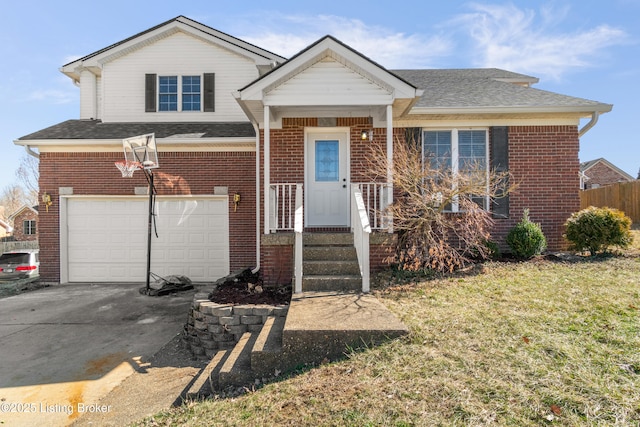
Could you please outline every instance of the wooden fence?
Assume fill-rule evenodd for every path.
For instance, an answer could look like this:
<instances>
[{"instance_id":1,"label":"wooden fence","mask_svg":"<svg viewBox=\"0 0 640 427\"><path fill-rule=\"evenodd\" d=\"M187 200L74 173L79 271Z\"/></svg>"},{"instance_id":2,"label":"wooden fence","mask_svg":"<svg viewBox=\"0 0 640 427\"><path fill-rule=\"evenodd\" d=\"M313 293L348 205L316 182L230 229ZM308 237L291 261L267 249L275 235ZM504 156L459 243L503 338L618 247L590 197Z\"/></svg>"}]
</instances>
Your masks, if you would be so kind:
<instances>
[{"instance_id":1,"label":"wooden fence","mask_svg":"<svg viewBox=\"0 0 640 427\"><path fill-rule=\"evenodd\" d=\"M636 180L629 182L615 184L595 189L586 190L580 192L581 209L591 206L616 208L622 211L631 218L634 224L640 223L640 180Z\"/></svg>"}]
</instances>

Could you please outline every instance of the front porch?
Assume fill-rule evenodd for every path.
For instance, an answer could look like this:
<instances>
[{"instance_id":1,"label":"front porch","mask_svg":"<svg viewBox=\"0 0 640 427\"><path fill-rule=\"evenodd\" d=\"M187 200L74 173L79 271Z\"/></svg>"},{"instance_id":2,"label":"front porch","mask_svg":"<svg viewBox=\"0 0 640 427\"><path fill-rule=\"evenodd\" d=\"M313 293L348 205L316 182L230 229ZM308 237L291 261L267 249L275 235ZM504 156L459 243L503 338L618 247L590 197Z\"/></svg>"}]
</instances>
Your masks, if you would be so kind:
<instances>
[{"instance_id":1,"label":"front porch","mask_svg":"<svg viewBox=\"0 0 640 427\"><path fill-rule=\"evenodd\" d=\"M268 213L269 233L262 236L261 248L267 265L263 275L267 282L286 283L293 281L295 293L325 291L370 292L370 272L379 268L389 259L395 242L390 218L386 217L384 211L390 200L391 184L369 182L352 184L350 189L349 220L347 227L305 227L304 185L291 183L271 184L269 188L269 209ZM270 271L269 264L273 267Z\"/></svg>"}]
</instances>

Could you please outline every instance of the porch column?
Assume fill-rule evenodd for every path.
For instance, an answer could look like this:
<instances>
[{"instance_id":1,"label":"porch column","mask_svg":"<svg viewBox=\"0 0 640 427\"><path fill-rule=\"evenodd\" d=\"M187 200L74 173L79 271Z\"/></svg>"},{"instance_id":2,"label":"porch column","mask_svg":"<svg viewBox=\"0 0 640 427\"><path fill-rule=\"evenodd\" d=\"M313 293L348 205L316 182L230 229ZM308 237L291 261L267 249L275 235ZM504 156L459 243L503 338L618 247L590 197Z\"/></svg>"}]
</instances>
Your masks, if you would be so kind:
<instances>
[{"instance_id":1,"label":"porch column","mask_svg":"<svg viewBox=\"0 0 640 427\"><path fill-rule=\"evenodd\" d=\"M393 109L392 105L387 105L386 111L387 133L386 131L387 155L387 182L389 185L388 189L387 200L389 205L393 203ZM390 218L390 223L388 229L389 234L393 232L393 218Z\"/></svg>"},{"instance_id":2,"label":"porch column","mask_svg":"<svg viewBox=\"0 0 640 427\"><path fill-rule=\"evenodd\" d=\"M263 164L264 170L264 181L263 186L264 190L264 234L270 234L270 191L271 193L270 186L270 107L266 104L264 107L264 142L263 146L264 156Z\"/></svg>"}]
</instances>

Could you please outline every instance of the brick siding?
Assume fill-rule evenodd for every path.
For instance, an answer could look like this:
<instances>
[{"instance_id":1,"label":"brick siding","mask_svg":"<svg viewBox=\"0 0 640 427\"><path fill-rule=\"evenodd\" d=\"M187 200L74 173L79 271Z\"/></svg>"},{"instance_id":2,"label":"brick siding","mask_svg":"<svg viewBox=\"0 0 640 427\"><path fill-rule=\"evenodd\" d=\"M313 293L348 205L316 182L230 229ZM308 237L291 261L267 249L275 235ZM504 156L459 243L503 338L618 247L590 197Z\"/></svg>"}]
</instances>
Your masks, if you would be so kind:
<instances>
[{"instance_id":1,"label":"brick siding","mask_svg":"<svg viewBox=\"0 0 640 427\"><path fill-rule=\"evenodd\" d=\"M628 178L622 175L603 162L598 162L586 171L585 174L588 178L585 183L585 189L588 189L606 186L620 182L628 182Z\"/></svg>"},{"instance_id":2,"label":"brick siding","mask_svg":"<svg viewBox=\"0 0 640 427\"><path fill-rule=\"evenodd\" d=\"M540 223L547 240L548 250L559 250L567 248L563 238L564 224L570 215L580 209L579 190L579 161L578 157L579 145L578 131L576 126L510 126L509 131L509 167L514 180L518 185L517 190L510 195L510 215L508 219L496 219L492 238L505 249L505 239L508 232L522 217L524 209L529 208L531 221Z\"/></svg>"},{"instance_id":3,"label":"brick siding","mask_svg":"<svg viewBox=\"0 0 640 427\"><path fill-rule=\"evenodd\" d=\"M229 204L230 256L230 267L232 271L256 265L255 184L255 152L229 152L215 153L207 152L177 153L159 153L160 168L154 171L154 180L159 195L212 195L216 186L228 187L230 199L236 192L242 196L236 212L231 199ZM132 178L123 178L113 163L123 158L121 153L45 153L40 154L40 192L50 194L53 203L47 212L42 205L39 214L41 265L41 279L47 282L60 282L59 233L59 187L73 187L73 195L134 195L134 187L147 187L147 182L141 171L136 172Z\"/></svg>"},{"instance_id":4,"label":"brick siding","mask_svg":"<svg viewBox=\"0 0 640 427\"><path fill-rule=\"evenodd\" d=\"M39 220L38 215L39 214L28 208L24 208L13 220L14 228L13 232L13 236L16 241L34 241L38 240L39 224L38 225ZM26 221L35 221L36 225L35 234L25 234L24 223Z\"/></svg>"}]
</instances>

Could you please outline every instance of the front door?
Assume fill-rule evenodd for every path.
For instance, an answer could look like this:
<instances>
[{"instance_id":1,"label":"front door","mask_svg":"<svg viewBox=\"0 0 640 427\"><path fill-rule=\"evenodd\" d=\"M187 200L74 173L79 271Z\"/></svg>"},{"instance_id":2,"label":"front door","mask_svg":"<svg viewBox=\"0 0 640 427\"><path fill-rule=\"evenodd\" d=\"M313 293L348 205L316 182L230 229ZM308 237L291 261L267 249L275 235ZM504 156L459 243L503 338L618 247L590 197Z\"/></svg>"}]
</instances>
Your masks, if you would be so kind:
<instances>
[{"instance_id":1,"label":"front door","mask_svg":"<svg viewBox=\"0 0 640 427\"><path fill-rule=\"evenodd\" d=\"M348 154L349 150L348 141L349 131L311 131L307 132L306 149L306 183L305 200L306 224L311 227L344 227L350 225L349 214L349 161Z\"/></svg>"}]
</instances>

